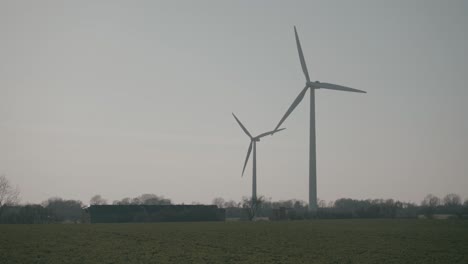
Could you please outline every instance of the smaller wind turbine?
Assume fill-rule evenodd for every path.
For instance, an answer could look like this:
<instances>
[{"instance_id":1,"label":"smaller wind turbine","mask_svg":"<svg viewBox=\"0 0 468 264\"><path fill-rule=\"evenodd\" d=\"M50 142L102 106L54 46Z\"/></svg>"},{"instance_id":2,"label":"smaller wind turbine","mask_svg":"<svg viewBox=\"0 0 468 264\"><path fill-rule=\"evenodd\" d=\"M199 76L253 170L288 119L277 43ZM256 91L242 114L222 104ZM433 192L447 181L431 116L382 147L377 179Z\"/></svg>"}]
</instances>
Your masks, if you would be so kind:
<instances>
[{"instance_id":1,"label":"smaller wind turbine","mask_svg":"<svg viewBox=\"0 0 468 264\"><path fill-rule=\"evenodd\" d=\"M243 175L251 153L253 148L253 166L252 187L252 201L254 204L256 200L257 202L256 173L256 142L260 142L260 138L264 137L268 135L272 135L275 133L285 129L285 128L276 129L272 131L267 132L260 134L255 137L253 137L240 121L235 115L233 112L232 114L242 129L250 139L251 140L249 144L247 155L245 161L242 172L242 177Z\"/></svg>"}]
</instances>

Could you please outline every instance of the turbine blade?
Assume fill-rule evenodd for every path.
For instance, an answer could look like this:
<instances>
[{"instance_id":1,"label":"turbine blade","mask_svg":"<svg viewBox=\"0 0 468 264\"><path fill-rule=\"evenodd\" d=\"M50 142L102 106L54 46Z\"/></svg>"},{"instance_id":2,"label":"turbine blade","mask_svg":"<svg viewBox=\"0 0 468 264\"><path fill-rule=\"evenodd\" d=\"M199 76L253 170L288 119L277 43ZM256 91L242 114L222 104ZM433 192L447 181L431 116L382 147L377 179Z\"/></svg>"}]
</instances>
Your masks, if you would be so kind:
<instances>
[{"instance_id":1,"label":"turbine blade","mask_svg":"<svg viewBox=\"0 0 468 264\"><path fill-rule=\"evenodd\" d=\"M303 72L305 76L307 82L310 82L310 79L308 71L304 57L300 42L297 31L295 25L294 27L295 35L297 47L301 64Z\"/></svg>"},{"instance_id":2,"label":"turbine blade","mask_svg":"<svg viewBox=\"0 0 468 264\"><path fill-rule=\"evenodd\" d=\"M252 148L253 141L251 141L249 145L248 151L247 154L243 168L241 177L243 176L246 166L248 162L249 158Z\"/></svg>"},{"instance_id":3,"label":"turbine blade","mask_svg":"<svg viewBox=\"0 0 468 264\"><path fill-rule=\"evenodd\" d=\"M364 91L347 87L344 86L327 83L320 83L316 82L312 84L314 87L318 87L326 89L336 90L345 91L363 93L367 93Z\"/></svg>"},{"instance_id":4,"label":"turbine blade","mask_svg":"<svg viewBox=\"0 0 468 264\"><path fill-rule=\"evenodd\" d=\"M243 125L240 121L235 115L233 112L232 115L233 115L237 122L245 133L251 138L253 137L251 135L248 131Z\"/></svg>"},{"instance_id":5,"label":"turbine blade","mask_svg":"<svg viewBox=\"0 0 468 264\"><path fill-rule=\"evenodd\" d=\"M284 115L281 119L277 126L276 126L275 130L279 130L278 129L286 119L292 112L296 107L302 100L303 99L306 92L309 87L307 86L303 88L303 89L300 93L296 98L292 104Z\"/></svg>"},{"instance_id":6,"label":"turbine blade","mask_svg":"<svg viewBox=\"0 0 468 264\"><path fill-rule=\"evenodd\" d=\"M276 133L285 129L286 128L282 128L280 129L279 129L263 133L255 137L255 139L258 139L268 135L272 135Z\"/></svg>"}]
</instances>

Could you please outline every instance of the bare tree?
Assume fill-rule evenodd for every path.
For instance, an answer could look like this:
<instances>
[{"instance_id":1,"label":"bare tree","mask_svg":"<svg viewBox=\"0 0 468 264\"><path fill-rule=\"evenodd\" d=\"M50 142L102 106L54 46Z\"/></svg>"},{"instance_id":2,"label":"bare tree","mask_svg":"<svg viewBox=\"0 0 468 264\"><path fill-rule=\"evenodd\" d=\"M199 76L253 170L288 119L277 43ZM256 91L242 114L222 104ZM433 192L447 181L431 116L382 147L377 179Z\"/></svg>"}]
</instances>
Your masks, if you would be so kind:
<instances>
[{"instance_id":1,"label":"bare tree","mask_svg":"<svg viewBox=\"0 0 468 264\"><path fill-rule=\"evenodd\" d=\"M11 185L9 181L6 177L5 175L0 175L0 207L9 205L13 205L18 204L20 200L19 197L19 190L17 187L15 188Z\"/></svg>"},{"instance_id":2,"label":"bare tree","mask_svg":"<svg viewBox=\"0 0 468 264\"><path fill-rule=\"evenodd\" d=\"M107 204L107 200L103 198L102 197L101 195L97 194L98 195L94 195L90 200L90 204L93 205L103 205Z\"/></svg>"},{"instance_id":3,"label":"bare tree","mask_svg":"<svg viewBox=\"0 0 468 264\"><path fill-rule=\"evenodd\" d=\"M318 198L318 203L317 203L319 208L323 208L327 207L327 204L325 200L319 199Z\"/></svg>"},{"instance_id":4,"label":"bare tree","mask_svg":"<svg viewBox=\"0 0 468 264\"><path fill-rule=\"evenodd\" d=\"M231 208L240 207L240 203L237 203L237 202L233 200L228 200L230 201L226 201L224 204L224 208Z\"/></svg>"},{"instance_id":5,"label":"bare tree","mask_svg":"<svg viewBox=\"0 0 468 264\"><path fill-rule=\"evenodd\" d=\"M113 201L114 206L115 205L171 205L172 203L171 199L160 196L153 194L143 194L139 196L132 198L127 197L120 200L117 200Z\"/></svg>"},{"instance_id":6,"label":"bare tree","mask_svg":"<svg viewBox=\"0 0 468 264\"><path fill-rule=\"evenodd\" d=\"M220 197L217 197L213 199L212 204L217 206L219 208L223 208L225 203L225 200L224 199Z\"/></svg>"},{"instance_id":7,"label":"bare tree","mask_svg":"<svg viewBox=\"0 0 468 264\"><path fill-rule=\"evenodd\" d=\"M168 205L172 204L171 200L166 198L163 197L165 196L160 196L153 194L142 194L141 196L137 197L132 200L132 203L136 204L147 205Z\"/></svg>"},{"instance_id":8,"label":"bare tree","mask_svg":"<svg viewBox=\"0 0 468 264\"><path fill-rule=\"evenodd\" d=\"M423 210L425 214L428 218L432 218L432 217L435 212L436 208L440 205L440 198L432 194L428 194L424 199L421 204L423 208Z\"/></svg>"},{"instance_id":9,"label":"bare tree","mask_svg":"<svg viewBox=\"0 0 468 264\"><path fill-rule=\"evenodd\" d=\"M43 202L42 201L43 206L49 209L54 213L56 221L68 221L79 222L82 217L83 211L83 207L84 207L82 202L78 200L65 200L59 197L53 197Z\"/></svg>"},{"instance_id":10,"label":"bare tree","mask_svg":"<svg viewBox=\"0 0 468 264\"><path fill-rule=\"evenodd\" d=\"M428 194L424 199L422 202L422 206L432 207L436 207L440 205L440 198L432 194Z\"/></svg>"},{"instance_id":11,"label":"bare tree","mask_svg":"<svg viewBox=\"0 0 468 264\"><path fill-rule=\"evenodd\" d=\"M131 198L127 197L123 198L122 200L118 201L114 201L114 204L123 205L130 205L131 203Z\"/></svg>"},{"instance_id":12,"label":"bare tree","mask_svg":"<svg viewBox=\"0 0 468 264\"><path fill-rule=\"evenodd\" d=\"M459 195L452 193L451 194L447 194L443 199L444 205L449 206L457 206L461 205L461 197Z\"/></svg>"},{"instance_id":13,"label":"bare tree","mask_svg":"<svg viewBox=\"0 0 468 264\"><path fill-rule=\"evenodd\" d=\"M259 196L255 201L253 198L243 197L242 200L242 208L244 208L246 210L247 214L249 220L252 221L258 213L259 210L262 204L265 200L266 199L262 196Z\"/></svg>"}]
</instances>

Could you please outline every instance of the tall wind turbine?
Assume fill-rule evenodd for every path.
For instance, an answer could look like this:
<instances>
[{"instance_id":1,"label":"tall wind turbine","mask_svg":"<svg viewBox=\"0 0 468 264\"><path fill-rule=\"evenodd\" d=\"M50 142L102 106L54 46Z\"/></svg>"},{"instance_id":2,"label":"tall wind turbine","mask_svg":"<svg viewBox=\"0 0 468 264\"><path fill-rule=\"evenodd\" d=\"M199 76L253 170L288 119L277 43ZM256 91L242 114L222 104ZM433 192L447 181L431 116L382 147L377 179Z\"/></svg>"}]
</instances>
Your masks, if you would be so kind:
<instances>
[{"instance_id":1,"label":"tall wind turbine","mask_svg":"<svg viewBox=\"0 0 468 264\"><path fill-rule=\"evenodd\" d=\"M252 201L254 204L256 200L257 202L257 195L256 174L256 142L260 142L260 138L264 137L268 135L272 135L275 133L285 129L286 128L282 128L280 129L276 128L275 130L263 133L254 137L253 137L240 121L235 115L236 114L232 113L237 122L245 133L250 139L250 141L247 154L242 172L242 177L243 175L250 156L250 154L253 148L253 166L252 187Z\"/></svg>"},{"instance_id":2,"label":"tall wind turbine","mask_svg":"<svg viewBox=\"0 0 468 264\"><path fill-rule=\"evenodd\" d=\"M305 86L293 102L292 104L281 119L275 129L276 130L286 119L289 116L304 97L306 92L310 89L310 136L309 159L309 210L316 213L317 207L316 163L316 144L315 121L315 89L321 89L319 88L352 92L365 93L367 92L335 84L318 82L319 81L311 82L302 50L297 31L294 25L295 36L299 57L304 75L305 75L306 82Z\"/></svg>"}]
</instances>

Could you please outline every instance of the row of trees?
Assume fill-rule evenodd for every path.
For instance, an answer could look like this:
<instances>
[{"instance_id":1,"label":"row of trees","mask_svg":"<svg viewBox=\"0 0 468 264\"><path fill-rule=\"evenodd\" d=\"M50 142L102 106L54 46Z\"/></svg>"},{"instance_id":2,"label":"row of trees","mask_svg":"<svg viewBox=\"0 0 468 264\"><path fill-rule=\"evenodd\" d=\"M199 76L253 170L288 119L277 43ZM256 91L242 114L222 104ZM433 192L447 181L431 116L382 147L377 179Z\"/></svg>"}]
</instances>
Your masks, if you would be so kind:
<instances>
[{"instance_id":1,"label":"row of trees","mask_svg":"<svg viewBox=\"0 0 468 264\"><path fill-rule=\"evenodd\" d=\"M117 200L113 201L112 205L170 205L172 204L171 200L164 197L153 194L143 194L139 196L134 198L124 198L121 200ZM94 202L95 198L100 195L97 195L92 198L90 202L91 205L105 204L107 203L96 203Z\"/></svg>"},{"instance_id":2,"label":"row of trees","mask_svg":"<svg viewBox=\"0 0 468 264\"><path fill-rule=\"evenodd\" d=\"M78 222L83 221L84 214L84 210L87 206L82 201L76 200L69 200L58 197L53 197L48 199L40 204L32 204L20 205L20 192L18 188L13 186L10 182L4 175L0 175L0 223L42 223L65 222ZM154 194L143 194L133 198L126 197L120 200L112 201L114 205L171 205L171 200ZM103 205L108 204L106 199L99 195L95 195L90 200L90 205Z\"/></svg>"},{"instance_id":3,"label":"row of trees","mask_svg":"<svg viewBox=\"0 0 468 264\"><path fill-rule=\"evenodd\" d=\"M345 207L350 207L350 204L355 203L367 203L371 204L394 203L401 203L405 206L418 206L418 204L395 201L392 199L375 199L357 200L346 198L341 198L337 200L328 202L318 199L318 208ZM420 204L420 206L425 207L429 206L432 207L443 206L447 207L458 206L468 206L468 199L465 200L463 204L460 196L452 193L440 198L432 194L428 194ZM304 201L295 199L287 200L273 201L271 199L265 199L264 197L260 197L260 201L263 205L263 207L274 208L284 207L289 208L305 208L309 205ZM241 207L249 199L245 197L239 202L232 200L226 200L220 197L212 199L212 204L216 205L220 208Z\"/></svg>"},{"instance_id":4,"label":"row of trees","mask_svg":"<svg viewBox=\"0 0 468 264\"><path fill-rule=\"evenodd\" d=\"M19 205L18 202L4 202L0 207L0 223L43 223L66 222L78 223L83 221L85 217L84 210L88 206L78 200L69 200L58 197L53 197L39 204L35 204ZM171 204L171 200L154 194L144 194L134 198L125 198L121 200L112 202L115 205L167 205ZM100 195L96 195L91 198L90 203L92 205L104 205L108 203Z\"/></svg>"},{"instance_id":5,"label":"row of trees","mask_svg":"<svg viewBox=\"0 0 468 264\"><path fill-rule=\"evenodd\" d=\"M322 218L415 218L422 214L431 219L436 214L443 214L456 216L460 218L464 215L468 215L468 198L462 205L462 200L460 196L456 194L449 194L441 199L429 193L419 205L412 203L397 201L390 199L371 199L361 200L346 198L342 198L327 203L320 199L318 203L319 207L317 213L313 215L307 210L308 206L306 202L299 200L295 200L273 201L260 197L256 202L244 197L241 202L237 203L231 200L226 202L223 198L215 198L212 203L217 206L226 209L226 217L236 217L252 219L254 217L273 217L275 213L274 211L283 208L288 209L288 218L293 219Z\"/></svg>"},{"instance_id":6,"label":"row of trees","mask_svg":"<svg viewBox=\"0 0 468 264\"><path fill-rule=\"evenodd\" d=\"M220 197L213 199L212 203L220 208L225 208L227 218L242 218L251 219L255 217L273 217L280 208L287 208L289 219L300 219L317 217L322 218L412 218L422 214L431 217L436 214L447 214L461 216L468 215L468 199L462 204L462 198L456 194L449 194L442 198L429 194L424 199L420 205L387 199L359 200L346 198L342 198L332 202L318 201L319 209L317 214L311 215L307 209L308 205L304 201L292 199L293 200L274 201L261 197L255 201L245 197L240 201L226 200ZM56 197L50 198L40 204L19 205L20 200L18 188L13 187L5 176L0 176L0 223L40 223L63 222L80 222L83 218L83 209L88 206L78 200L69 200ZM90 200L89 205L104 205L108 204L119 205L168 205L172 204L170 199L153 194L143 194L133 198L127 197L110 203L100 195L93 196Z\"/></svg>"}]
</instances>

